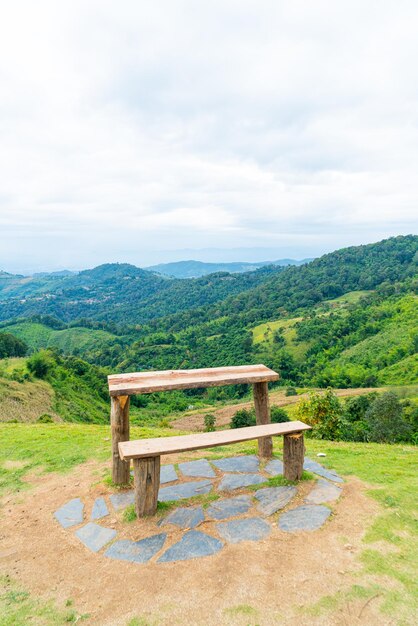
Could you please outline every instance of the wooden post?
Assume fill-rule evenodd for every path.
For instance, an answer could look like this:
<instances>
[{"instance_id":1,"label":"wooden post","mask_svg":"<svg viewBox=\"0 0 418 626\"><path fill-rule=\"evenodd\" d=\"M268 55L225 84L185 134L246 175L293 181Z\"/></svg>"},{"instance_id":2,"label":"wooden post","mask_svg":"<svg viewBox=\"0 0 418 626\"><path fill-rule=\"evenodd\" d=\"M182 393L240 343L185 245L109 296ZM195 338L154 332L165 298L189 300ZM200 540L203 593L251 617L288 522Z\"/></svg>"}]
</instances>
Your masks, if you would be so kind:
<instances>
[{"instance_id":1,"label":"wooden post","mask_svg":"<svg viewBox=\"0 0 418 626\"><path fill-rule=\"evenodd\" d=\"M158 498L158 494L160 482L160 456L155 457L139 458L133 460L134 470L135 507L138 518L148 515L153 515L156 513Z\"/></svg>"},{"instance_id":2,"label":"wooden post","mask_svg":"<svg viewBox=\"0 0 418 626\"><path fill-rule=\"evenodd\" d=\"M111 426L112 448L112 479L114 484L128 484L130 480L130 462L121 460L119 455L118 442L129 440L129 416L130 396L111 396Z\"/></svg>"},{"instance_id":3,"label":"wooden post","mask_svg":"<svg viewBox=\"0 0 418 626\"><path fill-rule=\"evenodd\" d=\"M293 481L300 480L303 472L304 456L305 449L303 432L285 435L284 434L283 457L283 462L284 468L283 472L286 479Z\"/></svg>"},{"instance_id":4,"label":"wooden post","mask_svg":"<svg viewBox=\"0 0 418 626\"><path fill-rule=\"evenodd\" d=\"M253 384L254 405L255 403L256 421L257 424L269 424L271 420L270 417L270 411L268 391L268 382L260 382ZM260 457L267 459L272 458L272 438L270 437L258 438L258 453Z\"/></svg>"}]
</instances>

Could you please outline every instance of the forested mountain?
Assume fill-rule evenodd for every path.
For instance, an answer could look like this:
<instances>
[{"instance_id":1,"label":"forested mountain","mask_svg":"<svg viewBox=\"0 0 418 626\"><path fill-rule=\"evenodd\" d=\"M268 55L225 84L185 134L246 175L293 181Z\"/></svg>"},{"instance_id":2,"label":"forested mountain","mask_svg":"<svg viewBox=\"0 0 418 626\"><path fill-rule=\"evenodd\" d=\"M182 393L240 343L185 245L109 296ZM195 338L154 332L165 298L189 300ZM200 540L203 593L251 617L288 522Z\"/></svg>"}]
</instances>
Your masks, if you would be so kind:
<instances>
[{"instance_id":1,"label":"forested mountain","mask_svg":"<svg viewBox=\"0 0 418 626\"><path fill-rule=\"evenodd\" d=\"M382 384L402 384L418 382L418 317L417 284L418 236L394 237L378 243L339 250L299 267L267 268L241 274L218 273L197 279L167 279L129 265L107 265L61 279L60 287L42 295L20 299L7 297L0 304L2 322L0 331L15 335L33 350L45 347L76 356L114 372L138 370L188 368L263 362L281 372L282 383L324 386L372 386Z\"/></svg>"},{"instance_id":2,"label":"forested mountain","mask_svg":"<svg viewBox=\"0 0 418 626\"><path fill-rule=\"evenodd\" d=\"M311 261L312 259L295 260L293 259L281 259L274 261L268 261L251 263L247 262L210 263L192 260L168 263L151 266L145 269L167 276L177 278L197 278L206 275L218 272L240 273L251 271L270 265L282 266L295 265L300 265Z\"/></svg>"},{"instance_id":3,"label":"forested mountain","mask_svg":"<svg viewBox=\"0 0 418 626\"><path fill-rule=\"evenodd\" d=\"M281 271L279 267L271 266L254 271L241 274L216 273L197 279L169 279L128 264L107 264L69 276L33 278L5 275L0 282L0 321L18 317L30 317L34 315L51 315L62 321L67 322L82 318L115 322L122 324L137 324L155 318L197 307L210 305L224 299L232 294L237 294L261 284L270 276Z\"/></svg>"}]
</instances>

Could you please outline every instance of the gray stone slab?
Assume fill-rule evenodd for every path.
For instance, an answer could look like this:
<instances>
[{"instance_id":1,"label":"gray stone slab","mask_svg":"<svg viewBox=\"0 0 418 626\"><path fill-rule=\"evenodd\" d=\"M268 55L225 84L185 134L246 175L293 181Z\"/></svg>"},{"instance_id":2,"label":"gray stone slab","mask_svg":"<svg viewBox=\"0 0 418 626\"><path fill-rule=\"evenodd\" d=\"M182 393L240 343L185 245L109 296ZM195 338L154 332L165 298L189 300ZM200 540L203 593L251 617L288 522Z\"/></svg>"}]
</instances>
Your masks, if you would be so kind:
<instances>
[{"instance_id":1,"label":"gray stone slab","mask_svg":"<svg viewBox=\"0 0 418 626\"><path fill-rule=\"evenodd\" d=\"M105 501L103 497L100 497L95 500L92 511L91 516L91 520L96 520L101 519L106 516L109 515L109 511Z\"/></svg>"},{"instance_id":2,"label":"gray stone slab","mask_svg":"<svg viewBox=\"0 0 418 626\"><path fill-rule=\"evenodd\" d=\"M329 502L337 500L341 494L342 489L336 485L328 481L320 478L315 486L305 499L305 502L309 504L320 504L325 502Z\"/></svg>"},{"instance_id":3,"label":"gray stone slab","mask_svg":"<svg viewBox=\"0 0 418 626\"><path fill-rule=\"evenodd\" d=\"M197 477L212 478L216 476L215 472L209 463L206 459L195 460L195 461L180 463L179 468L182 474L188 477Z\"/></svg>"},{"instance_id":4,"label":"gray stone slab","mask_svg":"<svg viewBox=\"0 0 418 626\"><path fill-rule=\"evenodd\" d=\"M344 482L342 478L333 470L328 470L318 463L312 460L307 457L305 457L304 465L304 469L312 472L334 482L340 483Z\"/></svg>"},{"instance_id":5,"label":"gray stone slab","mask_svg":"<svg viewBox=\"0 0 418 626\"><path fill-rule=\"evenodd\" d=\"M72 526L77 525L83 522L83 517L84 505L79 498L76 498L71 500L55 511L54 515L63 528L68 528Z\"/></svg>"},{"instance_id":6,"label":"gray stone slab","mask_svg":"<svg viewBox=\"0 0 418 626\"><path fill-rule=\"evenodd\" d=\"M127 539L117 541L110 546L106 551L104 555L109 558L114 559L140 563L144 563L148 561L161 550L165 542L167 536L166 533L161 533L135 542Z\"/></svg>"},{"instance_id":7,"label":"gray stone slab","mask_svg":"<svg viewBox=\"0 0 418 626\"><path fill-rule=\"evenodd\" d=\"M246 519L236 520L220 523L216 525L218 531L222 538L231 543L238 543L242 541L258 541L268 536L271 531L271 527L269 523L260 518L248 518Z\"/></svg>"},{"instance_id":8,"label":"gray stone slab","mask_svg":"<svg viewBox=\"0 0 418 626\"><path fill-rule=\"evenodd\" d=\"M221 541L202 532L194 530L188 531L190 532L185 533L181 540L169 548L158 560L158 562L164 562L181 561L212 555L216 553L222 549L223 545Z\"/></svg>"},{"instance_id":9,"label":"gray stone slab","mask_svg":"<svg viewBox=\"0 0 418 626\"><path fill-rule=\"evenodd\" d=\"M256 491L255 498L259 500L257 508L259 511L268 516L285 507L297 493L297 489L292 486L281 486L279 487L270 487L262 489Z\"/></svg>"},{"instance_id":10,"label":"gray stone slab","mask_svg":"<svg viewBox=\"0 0 418 626\"><path fill-rule=\"evenodd\" d=\"M246 495L245 495L219 500L211 504L206 511L207 517L217 520L221 520L236 516L247 512L250 508L252 504L251 496Z\"/></svg>"},{"instance_id":11,"label":"gray stone slab","mask_svg":"<svg viewBox=\"0 0 418 626\"><path fill-rule=\"evenodd\" d=\"M178 508L170 513L161 523L161 525L169 524L173 524L178 526L183 529L189 529L194 528L204 520L203 508L200 506L198 507Z\"/></svg>"},{"instance_id":12,"label":"gray stone slab","mask_svg":"<svg viewBox=\"0 0 418 626\"><path fill-rule=\"evenodd\" d=\"M311 531L319 529L325 522L331 513L330 509L324 506L312 505L303 505L287 512L280 516L278 524L280 529L287 532L304 531Z\"/></svg>"},{"instance_id":13,"label":"gray stone slab","mask_svg":"<svg viewBox=\"0 0 418 626\"><path fill-rule=\"evenodd\" d=\"M266 464L265 468L264 468L266 472L273 476L282 475L283 473L283 463L281 460L277 459L273 459Z\"/></svg>"},{"instance_id":14,"label":"gray stone slab","mask_svg":"<svg viewBox=\"0 0 418 626\"><path fill-rule=\"evenodd\" d=\"M89 523L77 530L75 534L85 546L93 552L97 552L113 539L117 535L116 530L103 527L90 521Z\"/></svg>"},{"instance_id":15,"label":"gray stone slab","mask_svg":"<svg viewBox=\"0 0 418 626\"><path fill-rule=\"evenodd\" d=\"M233 490L239 488L245 487L250 485L259 484L266 482L265 478L258 474L226 474L222 479L219 485L218 490L222 491Z\"/></svg>"},{"instance_id":16,"label":"gray stone slab","mask_svg":"<svg viewBox=\"0 0 418 626\"><path fill-rule=\"evenodd\" d=\"M173 500L178 500L204 494L212 490L213 486L211 481L207 480L202 481L196 481L160 488L158 496L158 500L162 502Z\"/></svg>"},{"instance_id":17,"label":"gray stone slab","mask_svg":"<svg viewBox=\"0 0 418 626\"><path fill-rule=\"evenodd\" d=\"M110 500L115 510L119 510L125 508L134 503L134 490L127 491L118 493L110 495Z\"/></svg>"},{"instance_id":18,"label":"gray stone slab","mask_svg":"<svg viewBox=\"0 0 418 626\"><path fill-rule=\"evenodd\" d=\"M174 465L170 464L169 465L165 465L161 466L160 471L160 484L163 484L171 482L178 480L178 476L176 471L174 467ZM130 472L131 476L135 475L133 471Z\"/></svg>"},{"instance_id":19,"label":"gray stone slab","mask_svg":"<svg viewBox=\"0 0 418 626\"><path fill-rule=\"evenodd\" d=\"M244 472L249 473L254 472L254 473L258 472L259 468L259 460L257 456L253 455L243 456L231 457L217 460L211 462L220 470L226 472Z\"/></svg>"},{"instance_id":20,"label":"gray stone slab","mask_svg":"<svg viewBox=\"0 0 418 626\"><path fill-rule=\"evenodd\" d=\"M178 479L178 476L173 464L169 465L165 465L161 466L160 471L160 483L163 484L174 481Z\"/></svg>"}]
</instances>

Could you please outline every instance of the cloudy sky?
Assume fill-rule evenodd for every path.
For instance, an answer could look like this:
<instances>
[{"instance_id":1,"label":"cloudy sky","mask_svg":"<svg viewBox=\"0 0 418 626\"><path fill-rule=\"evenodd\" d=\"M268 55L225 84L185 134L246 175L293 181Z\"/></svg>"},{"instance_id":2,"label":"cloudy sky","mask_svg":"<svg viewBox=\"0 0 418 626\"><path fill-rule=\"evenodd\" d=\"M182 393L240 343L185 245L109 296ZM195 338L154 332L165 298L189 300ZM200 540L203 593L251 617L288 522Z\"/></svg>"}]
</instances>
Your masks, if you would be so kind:
<instances>
[{"instance_id":1,"label":"cloudy sky","mask_svg":"<svg viewBox=\"0 0 418 626\"><path fill-rule=\"evenodd\" d=\"M213 0L201 3L195 0L59 0L15 1L2 4L0 27L0 268L9 271L91 267L103 262L126 261L141 265L183 258L207 260L259 260L269 258L314 256L341 247L417 231L418 199L418 5L415 1L313 0Z\"/></svg>"}]
</instances>

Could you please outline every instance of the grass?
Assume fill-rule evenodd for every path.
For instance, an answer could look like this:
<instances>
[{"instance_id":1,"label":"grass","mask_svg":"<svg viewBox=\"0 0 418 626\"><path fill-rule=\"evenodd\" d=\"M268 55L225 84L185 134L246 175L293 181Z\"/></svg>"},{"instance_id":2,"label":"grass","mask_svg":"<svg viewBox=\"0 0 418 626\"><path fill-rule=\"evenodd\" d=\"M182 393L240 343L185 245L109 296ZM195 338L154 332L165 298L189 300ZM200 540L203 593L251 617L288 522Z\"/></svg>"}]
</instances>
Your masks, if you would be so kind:
<instances>
[{"instance_id":1,"label":"grass","mask_svg":"<svg viewBox=\"0 0 418 626\"><path fill-rule=\"evenodd\" d=\"M24 489L28 486L24 479L25 475L30 471L39 468L46 472L67 472L77 465L89 459L95 459L102 462L110 457L110 426L73 424L0 424L0 495L5 492L16 491ZM131 438L139 438L165 436L171 436L176 433L169 429L154 429L134 427L131 430Z\"/></svg>"},{"instance_id":2,"label":"grass","mask_svg":"<svg viewBox=\"0 0 418 626\"><path fill-rule=\"evenodd\" d=\"M41 626L67 626L70 624L76 624L89 617L87 614L83 615L78 614L72 607L72 602L67 600L65 607L60 608L52 601L43 601L38 598L34 598L28 593L22 589L8 576L2 576L0 579L0 622L2 626L18 626L26 624L31 624Z\"/></svg>"},{"instance_id":3,"label":"grass","mask_svg":"<svg viewBox=\"0 0 418 626\"><path fill-rule=\"evenodd\" d=\"M319 441L307 440L307 453L313 456L320 451L325 452L328 456L320 461L325 465L331 464L334 469L343 474L357 476L370 486L368 494L382 505L382 511L367 530L364 541L365 547L360 557L363 568L360 577L359 586L356 593L364 593L367 600L378 593L380 609L385 616L397 617L396 624L404 626L414 623L413 615L417 608L418 586L416 573L416 564L418 560L418 549L416 507L416 495L418 487L417 471L418 452L416 447L405 445L393 445ZM331 611L344 600L344 594L328 599ZM370 583L375 580L382 581L375 584ZM354 593L352 588L346 593ZM384 549L385 543L390 550Z\"/></svg>"},{"instance_id":4,"label":"grass","mask_svg":"<svg viewBox=\"0 0 418 626\"><path fill-rule=\"evenodd\" d=\"M303 318L291 318L286 320L282 319L276 320L264 323L257 326L252 329L254 344L261 346L261 344L267 345L270 349L274 346L273 339L275 331L282 328L285 346L295 359L300 361L304 356L310 344L307 342L296 342L296 334L295 323L301 320Z\"/></svg>"}]
</instances>

